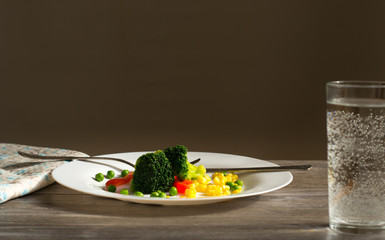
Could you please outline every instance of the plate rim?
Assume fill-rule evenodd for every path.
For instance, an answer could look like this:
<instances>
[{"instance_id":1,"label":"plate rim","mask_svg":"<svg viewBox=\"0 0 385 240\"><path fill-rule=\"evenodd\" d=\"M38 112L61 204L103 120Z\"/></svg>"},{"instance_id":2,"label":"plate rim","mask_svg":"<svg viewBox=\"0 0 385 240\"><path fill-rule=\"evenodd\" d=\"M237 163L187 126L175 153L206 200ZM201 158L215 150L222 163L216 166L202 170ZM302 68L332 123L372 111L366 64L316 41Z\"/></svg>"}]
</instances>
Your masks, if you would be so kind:
<instances>
[{"instance_id":1,"label":"plate rim","mask_svg":"<svg viewBox=\"0 0 385 240\"><path fill-rule=\"evenodd\" d=\"M219 202L231 200L235 199L255 196L275 191L285 187L289 185L293 181L294 177L290 171L280 172L278 173L283 174L287 174L288 178L286 181L278 186L262 191L231 195L214 197L200 198L161 198L139 197L131 195L123 195L106 191L101 193L95 192L84 191L81 189L72 187L71 185L64 183L57 176L58 172L61 168L66 167L72 164L83 163L85 162L74 159L73 161L65 163L56 168L52 171L51 175L56 182L61 185L72 190L86 194L101 197L109 198L135 203L157 205L187 205L206 204ZM209 152L193 151L189 151L188 154L211 154L215 155L218 154L230 156L246 158L251 160L251 159L266 163L272 166L279 166L279 165L268 161L252 157L242 155L227 153ZM104 154L94 156L96 157L105 157L114 155L127 154L134 154L147 153L152 151L137 151L133 152L119 152L108 154ZM190 204L185 204L188 202L193 202ZM86 163L93 163L90 161Z\"/></svg>"}]
</instances>

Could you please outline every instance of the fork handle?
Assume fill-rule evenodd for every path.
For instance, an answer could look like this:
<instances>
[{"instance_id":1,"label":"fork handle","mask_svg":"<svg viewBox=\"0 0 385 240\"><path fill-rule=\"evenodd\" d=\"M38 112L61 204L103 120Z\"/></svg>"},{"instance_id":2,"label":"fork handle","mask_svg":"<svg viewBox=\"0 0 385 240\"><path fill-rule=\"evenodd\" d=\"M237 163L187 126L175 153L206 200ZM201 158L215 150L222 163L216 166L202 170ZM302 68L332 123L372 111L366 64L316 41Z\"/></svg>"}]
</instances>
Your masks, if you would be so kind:
<instances>
[{"instance_id":1,"label":"fork handle","mask_svg":"<svg viewBox=\"0 0 385 240\"><path fill-rule=\"evenodd\" d=\"M122 159L109 157L91 157L93 156L87 157L67 156L50 156L46 155L44 156L18 151L18 154L25 157L37 159L46 159L63 161L75 159L84 160L112 160L121 162L129 165L134 168L135 168L135 165L130 162L126 161Z\"/></svg>"},{"instance_id":2,"label":"fork handle","mask_svg":"<svg viewBox=\"0 0 385 240\"><path fill-rule=\"evenodd\" d=\"M134 168L135 168L135 165L130 162L124 160L119 158L105 157L86 157L66 156L49 156L45 155L45 156L27 153L26 152L18 151L18 154L25 157L37 159L43 159L56 160L63 161L75 159L84 160L112 160L121 162L129 165ZM200 158L199 158L189 163L194 164L200 161Z\"/></svg>"},{"instance_id":3,"label":"fork handle","mask_svg":"<svg viewBox=\"0 0 385 240\"><path fill-rule=\"evenodd\" d=\"M285 166L281 166L265 167L257 167L237 168L206 168L207 173L208 172L276 172L292 170L307 170L311 169L312 165L289 165Z\"/></svg>"}]
</instances>

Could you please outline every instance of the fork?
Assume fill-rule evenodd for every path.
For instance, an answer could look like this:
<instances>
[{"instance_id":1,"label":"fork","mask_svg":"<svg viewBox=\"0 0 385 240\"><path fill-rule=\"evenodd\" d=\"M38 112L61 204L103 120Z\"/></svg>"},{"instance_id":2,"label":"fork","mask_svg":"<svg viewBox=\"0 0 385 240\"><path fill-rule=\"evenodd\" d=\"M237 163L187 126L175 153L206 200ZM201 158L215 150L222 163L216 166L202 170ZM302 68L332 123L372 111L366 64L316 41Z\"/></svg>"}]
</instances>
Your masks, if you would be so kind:
<instances>
[{"instance_id":1,"label":"fork","mask_svg":"<svg viewBox=\"0 0 385 240\"><path fill-rule=\"evenodd\" d=\"M313 167L310 165L289 165L285 166L281 166L261 167L257 167L235 168L206 168L206 172L276 172L292 170L308 170ZM52 160L65 161L73 159L84 160L112 160L122 162L131 166L131 167L135 168L135 165L125 160L119 158L105 157L87 157L65 156L49 156L45 155L45 156L18 151L19 155L30 158ZM189 163L194 164L200 161L200 158L199 158Z\"/></svg>"},{"instance_id":2,"label":"fork","mask_svg":"<svg viewBox=\"0 0 385 240\"><path fill-rule=\"evenodd\" d=\"M54 160L61 161L65 161L74 159L83 160L112 160L121 162L129 165L134 168L135 168L135 165L132 163L126 160L118 158L108 157L97 157L93 156L87 157L67 156L52 156L44 155L44 156L36 154L27 153L22 151L18 151L18 154L24 157L36 159ZM199 158L195 160L189 163L194 164L200 161L200 158Z\"/></svg>"}]
</instances>

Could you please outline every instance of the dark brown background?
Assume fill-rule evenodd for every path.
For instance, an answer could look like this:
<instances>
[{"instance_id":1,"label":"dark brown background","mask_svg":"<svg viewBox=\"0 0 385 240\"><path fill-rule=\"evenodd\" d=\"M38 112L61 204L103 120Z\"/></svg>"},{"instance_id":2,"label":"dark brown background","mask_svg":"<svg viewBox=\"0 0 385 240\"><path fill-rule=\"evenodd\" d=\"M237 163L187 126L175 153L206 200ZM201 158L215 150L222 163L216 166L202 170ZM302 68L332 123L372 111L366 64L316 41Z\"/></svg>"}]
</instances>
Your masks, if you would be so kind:
<instances>
[{"instance_id":1,"label":"dark brown background","mask_svg":"<svg viewBox=\"0 0 385 240\"><path fill-rule=\"evenodd\" d=\"M185 144L191 151L207 151L239 154L268 159L326 159L325 116L325 83L330 80L349 79L384 80L385 28L385 4L381 1L288 1L284 0L246 1L72 1L1 1L0 6L0 138L1 142L68 148L83 151L92 155L105 153L159 149L175 144Z\"/></svg>"}]
</instances>

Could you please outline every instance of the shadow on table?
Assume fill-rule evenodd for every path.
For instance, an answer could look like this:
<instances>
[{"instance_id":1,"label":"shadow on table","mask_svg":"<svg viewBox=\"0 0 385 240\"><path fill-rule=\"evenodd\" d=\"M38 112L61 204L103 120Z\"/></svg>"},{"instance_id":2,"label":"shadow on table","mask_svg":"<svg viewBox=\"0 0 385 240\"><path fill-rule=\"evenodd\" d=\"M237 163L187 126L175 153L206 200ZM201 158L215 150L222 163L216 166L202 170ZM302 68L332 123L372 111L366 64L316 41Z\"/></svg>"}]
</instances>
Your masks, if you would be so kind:
<instances>
[{"instance_id":1,"label":"shadow on table","mask_svg":"<svg viewBox=\"0 0 385 240\"><path fill-rule=\"evenodd\" d=\"M94 215L115 216L122 217L126 216L142 218L163 218L166 216L189 216L210 214L219 212L224 213L234 211L241 208L244 208L252 204L259 199L259 196L235 199L222 202L200 205L166 206L140 204L112 199L80 194L75 196L73 195L45 195L47 199L43 202L39 202L39 206L44 205L50 208L54 208L60 211L68 211L80 214Z\"/></svg>"}]
</instances>

